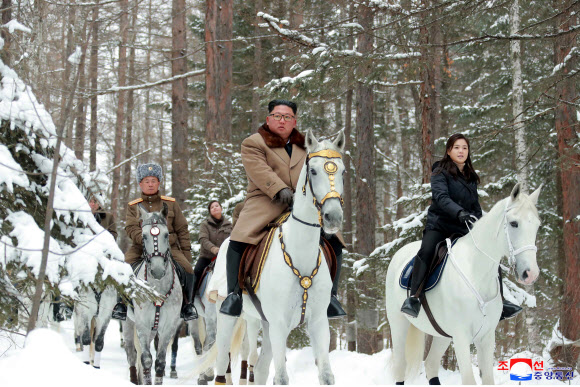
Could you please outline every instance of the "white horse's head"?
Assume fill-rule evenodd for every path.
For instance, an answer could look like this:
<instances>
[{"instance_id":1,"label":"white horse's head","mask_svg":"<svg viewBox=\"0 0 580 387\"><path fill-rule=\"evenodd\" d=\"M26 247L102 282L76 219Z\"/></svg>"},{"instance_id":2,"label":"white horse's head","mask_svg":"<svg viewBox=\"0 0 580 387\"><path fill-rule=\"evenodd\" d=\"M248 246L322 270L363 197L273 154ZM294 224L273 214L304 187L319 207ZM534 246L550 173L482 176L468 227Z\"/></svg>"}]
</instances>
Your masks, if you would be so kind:
<instances>
[{"instance_id":1,"label":"white horse's head","mask_svg":"<svg viewBox=\"0 0 580 387\"><path fill-rule=\"evenodd\" d=\"M506 203L504 221L504 227L510 256L509 257L515 269L517 281L526 285L530 285L534 283L539 275L539 269L536 258L536 253L537 249L535 246L537 232L540 225L540 218L536 207L541 188L541 186L530 195L523 192L518 182L513 189Z\"/></svg>"},{"instance_id":2,"label":"white horse's head","mask_svg":"<svg viewBox=\"0 0 580 387\"><path fill-rule=\"evenodd\" d=\"M148 213L140 203L139 208L141 213L142 229L143 257L149 263L151 273L155 280L159 280L165 276L166 272L167 264L171 255L169 240L169 233L166 222L166 218L168 213L168 209L167 204L163 203L163 207L161 211Z\"/></svg>"},{"instance_id":3,"label":"white horse's head","mask_svg":"<svg viewBox=\"0 0 580 387\"><path fill-rule=\"evenodd\" d=\"M342 225L343 215L343 201L342 197L344 189L343 180L345 169L342 159L342 155L345 145L345 137L342 130L333 142L326 140L319 143L309 129L305 139L307 153L306 174L307 185L304 189L310 189L313 196L315 205L319 211L320 223L325 233L330 234L334 234L339 231Z\"/></svg>"}]
</instances>

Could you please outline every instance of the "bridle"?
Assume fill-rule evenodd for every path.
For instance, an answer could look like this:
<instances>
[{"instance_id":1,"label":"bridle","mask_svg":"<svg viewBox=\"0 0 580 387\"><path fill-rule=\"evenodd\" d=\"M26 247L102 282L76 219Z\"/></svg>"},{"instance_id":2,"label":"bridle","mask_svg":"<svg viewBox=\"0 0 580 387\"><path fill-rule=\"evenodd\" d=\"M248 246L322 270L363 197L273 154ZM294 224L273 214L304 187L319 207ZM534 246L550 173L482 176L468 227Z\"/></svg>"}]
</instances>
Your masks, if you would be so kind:
<instances>
[{"instance_id":1,"label":"bridle","mask_svg":"<svg viewBox=\"0 0 580 387\"><path fill-rule=\"evenodd\" d=\"M337 158L342 158L342 155L338 151L327 149L316 152L310 153L307 155L306 168L306 179L302 189L303 196L306 196L306 186L308 185L311 194L313 198L313 202L318 212L318 216L319 224L316 224L305 222L299 219L292 213L292 217L302 223L314 227L319 228L323 226L322 207L325 201L332 198L338 198L342 208L344 205L344 201L340 193L335 190L335 175L338 170L338 166L330 159ZM324 164L324 169L328 176L330 183L330 190L319 202L314 193L310 176L309 161L315 157L321 157L327 160Z\"/></svg>"},{"instance_id":2,"label":"bridle","mask_svg":"<svg viewBox=\"0 0 580 387\"><path fill-rule=\"evenodd\" d=\"M145 226L150 225L152 226L149 232L153 238L153 252L147 254L145 250L143 250L142 256L145 261L150 261L152 257L156 257L156 256L164 258L164 262L167 263L167 262L171 256L170 246L164 253L159 252L159 247L158 238L160 234L160 230L157 225L159 223L157 218L153 217L152 218L142 221L141 227ZM161 222L160 224L166 225L166 223Z\"/></svg>"},{"instance_id":3,"label":"bridle","mask_svg":"<svg viewBox=\"0 0 580 387\"><path fill-rule=\"evenodd\" d=\"M143 250L143 258L145 261L145 267L144 278L147 282L147 262L150 262L152 257L163 257L165 266L167 266L167 261L171 262L171 266L173 273L172 283L170 288L161 301L154 302L155 308L156 306L155 313L154 322L152 330L157 330L158 328L160 316L160 308L164 305L165 301L171 294L175 286L175 276L176 278L175 268L171 259L171 250L169 245L165 253L160 253L158 246L158 238L160 234L160 230L158 227L158 219L154 217L142 221L141 226L151 225L152 227L149 232L153 238L154 249L152 253L146 254L145 250ZM160 223L166 225L165 221Z\"/></svg>"}]
</instances>

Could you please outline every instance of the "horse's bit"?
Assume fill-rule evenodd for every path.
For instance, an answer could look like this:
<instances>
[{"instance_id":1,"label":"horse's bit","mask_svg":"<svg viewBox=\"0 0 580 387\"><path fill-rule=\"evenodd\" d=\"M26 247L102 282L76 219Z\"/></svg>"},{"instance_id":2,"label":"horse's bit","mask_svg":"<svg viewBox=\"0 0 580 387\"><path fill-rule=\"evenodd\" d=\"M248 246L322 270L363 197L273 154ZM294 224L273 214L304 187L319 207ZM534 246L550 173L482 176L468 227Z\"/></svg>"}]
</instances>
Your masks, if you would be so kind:
<instances>
[{"instance_id":1,"label":"horse's bit","mask_svg":"<svg viewBox=\"0 0 580 387\"><path fill-rule=\"evenodd\" d=\"M340 200L341 206L344 206L344 201L341 195L335 189L335 175L338 170L338 167L335 162L329 159L336 158L342 158L342 155L336 151L327 149L316 152L310 153L307 155L306 168L306 180L302 189L303 195L306 196L306 185L308 185L313 198L313 202L318 212L319 225L312 224L301 221L294 216L293 217L303 223L315 227L323 227L323 220L321 212L323 204L327 199L336 198ZM324 165L324 169L328 176L330 183L330 190L319 203L313 191L311 179L310 180L309 161L314 157L322 157L327 160Z\"/></svg>"}]
</instances>

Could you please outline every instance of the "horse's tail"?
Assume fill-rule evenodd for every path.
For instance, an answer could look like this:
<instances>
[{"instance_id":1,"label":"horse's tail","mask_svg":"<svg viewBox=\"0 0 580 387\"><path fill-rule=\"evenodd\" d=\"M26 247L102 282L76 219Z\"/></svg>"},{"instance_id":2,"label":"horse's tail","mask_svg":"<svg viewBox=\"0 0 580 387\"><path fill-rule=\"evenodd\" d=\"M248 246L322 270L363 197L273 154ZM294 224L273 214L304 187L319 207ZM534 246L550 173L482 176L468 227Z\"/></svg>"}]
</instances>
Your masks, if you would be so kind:
<instances>
[{"instance_id":1,"label":"horse's tail","mask_svg":"<svg viewBox=\"0 0 580 387\"><path fill-rule=\"evenodd\" d=\"M425 334L414 326L413 324L410 324L407 335L405 353L405 355L407 366L405 374L405 380L409 380L415 377L419 372L421 364L423 360L425 344Z\"/></svg>"},{"instance_id":2,"label":"horse's tail","mask_svg":"<svg viewBox=\"0 0 580 387\"><path fill-rule=\"evenodd\" d=\"M196 366L190 375L190 377L204 373L208 368L213 368L216 362L218 353L218 346L214 344L209 351L202 355L202 363Z\"/></svg>"},{"instance_id":3,"label":"horse's tail","mask_svg":"<svg viewBox=\"0 0 580 387\"><path fill-rule=\"evenodd\" d=\"M198 329L199 334L199 338L201 342L201 343L205 343L206 336L206 332L204 319L198 318L196 321L198 325L199 331Z\"/></svg>"}]
</instances>

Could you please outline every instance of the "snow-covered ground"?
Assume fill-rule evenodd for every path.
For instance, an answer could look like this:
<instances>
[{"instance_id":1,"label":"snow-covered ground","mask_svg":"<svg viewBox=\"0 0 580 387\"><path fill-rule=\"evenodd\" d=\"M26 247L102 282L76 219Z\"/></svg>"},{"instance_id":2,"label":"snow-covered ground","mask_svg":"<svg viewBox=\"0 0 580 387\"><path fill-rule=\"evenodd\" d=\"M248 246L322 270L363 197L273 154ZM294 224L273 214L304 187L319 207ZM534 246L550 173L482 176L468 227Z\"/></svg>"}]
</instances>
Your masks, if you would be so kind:
<instances>
[{"instance_id":1,"label":"snow-covered ground","mask_svg":"<svg viewBox=\"0 0 580 387\"><path fill-rule=\"evenodd\" d=\"M32 332L25 344L23 336L0 336L0 386L32 385L37 386L84 386L131 385L128 381L128 368L124 350L120 346L119 322L112 320L106 335L100 371L82 363L81 354L76 352L73 337L73 325L71 321L66 321L49 329L39 329ZM340 350L330 353L330 358L337 385L393 385L394 381L390 367L392 351L386 350L372 356ZM288 370L291 384L306 385L318 384L317 372L311 347L299 350L291 350L287 352ZM170 385L196 384L197 376L192 371L200 361L194 354L191 337L180 339L177 363L178 379L165 378L164 383ZM460 384L461 380L459 372L441 370L439 377L443 384ZM520 384L509 380L509 373L495 369L496 384ZM423 373L408 382L412 384L428 384ZM524 384L542 384L546 385L562 383L550 380L520 382ZM233 379L236 384L239 377L239 361L233 366ZM570 384L580 384L580 377L576 377ZM272 383L273 367L270 373L269 385ZM169 374L169 355L168 357L167 374ZM480 378L476 376L477 382L481 382ZM476 367L473 372L478 375Z\"/></svg>"}]
</instances>

